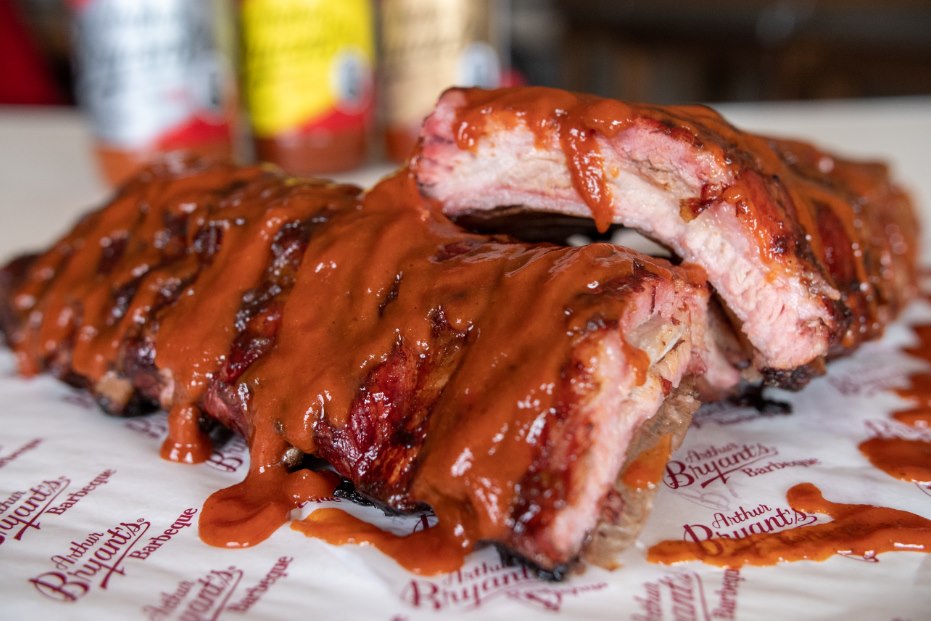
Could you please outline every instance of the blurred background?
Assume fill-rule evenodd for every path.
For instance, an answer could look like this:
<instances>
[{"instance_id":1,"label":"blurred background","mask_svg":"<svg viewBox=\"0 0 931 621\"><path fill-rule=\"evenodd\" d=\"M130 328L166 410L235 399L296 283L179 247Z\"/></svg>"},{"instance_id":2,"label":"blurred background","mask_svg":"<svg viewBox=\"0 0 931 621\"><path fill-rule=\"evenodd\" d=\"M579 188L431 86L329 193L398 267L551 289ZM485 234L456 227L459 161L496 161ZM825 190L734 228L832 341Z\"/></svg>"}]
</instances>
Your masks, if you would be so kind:
<instances>
[{"instance_id":1,"label":"blurred background","mask_svg":"<svg viewBox=\"0 0 931 621\"><path fill-rule=\"evenodd\" d=\"M495 3L508 27L503 40L511 66L533 84L567 87L615 97L669 103L893 96L931 93L931 0L662 0L507 0ZM68 1L64 0L0 0L0 90L1 103L74 104Z\"/></svg>"},{"instance_id":2,"label":"blurred background","mask_svg":"<svg viewBox=\"0 0 931 621\"><path fill-rule=\"evenodd\" d=\"M276 161L297 172L326 172L370 161L372 152L400 161L410 149L411 132L443 87L462 82L487 86L521 84L556 86L623 99L662 103L731 102L873 98L931 94L931 0L461 0L231 0L164 0L160 6L202 6L210 13L211 45L228 57L232 83L241 91L235 101L234 143L246 135L245 157ZM114 15L137 8L136 18L152 19L155 13L138 13L140 5L158 5L158 0L0 0L0 105L71 106L84 109L97 127L95 135L111 156L177 144L178 128L170 141L149 139L131 144L112 125L129 114L127 104L101 103L102 94L82 85L82 76L93 73L108 35L101 30L120 20L82 17L103 4ZM292 14L276 23L269 15L280 16L302 4L332 11L303 15L315 42L346 34L349 17L337 15L332 7L353 5L353 19L371 29L353 38L358 54L334 60L336 103L306 102L307 114L268 108L295 96L271 90L269 41L288 39L288 54L297 49L288 37L303 37ZM342 131L358 119L362 130L336 136L353 151L312 153L293 136ZM182 141L210 134L210 119L192 130L189 122L181 134ZM441 63L447 50L455 52L454 65ZM154 97L134 98L133 110ZM148 32L137 25L132 37L142 38ZM298 86L286 91L293 94L309 90Z\"/></svg>"}]
</instances>

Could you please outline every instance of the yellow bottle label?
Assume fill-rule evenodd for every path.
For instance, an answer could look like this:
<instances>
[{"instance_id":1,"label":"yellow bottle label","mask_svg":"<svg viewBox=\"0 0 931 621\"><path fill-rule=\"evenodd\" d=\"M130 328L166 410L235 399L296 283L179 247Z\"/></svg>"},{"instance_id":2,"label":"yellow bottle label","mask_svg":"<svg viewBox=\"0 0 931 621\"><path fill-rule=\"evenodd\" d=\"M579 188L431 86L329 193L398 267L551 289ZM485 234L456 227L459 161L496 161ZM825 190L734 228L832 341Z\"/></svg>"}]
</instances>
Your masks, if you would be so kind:
<instances>
[{"instance_id":1,"label":"yellow bottle label","mask_svg":"<svg viewBox=\"0 0 931 621\"><path fill-rule=\"evenodd\" d=\"M369 0L243 0L241 8L243 87L256 136L268 137L305 127L318 120L324 123L345 122L346 115L364 117L371 108L374 53L371 6Z\"/></svg>"}]
</instances>

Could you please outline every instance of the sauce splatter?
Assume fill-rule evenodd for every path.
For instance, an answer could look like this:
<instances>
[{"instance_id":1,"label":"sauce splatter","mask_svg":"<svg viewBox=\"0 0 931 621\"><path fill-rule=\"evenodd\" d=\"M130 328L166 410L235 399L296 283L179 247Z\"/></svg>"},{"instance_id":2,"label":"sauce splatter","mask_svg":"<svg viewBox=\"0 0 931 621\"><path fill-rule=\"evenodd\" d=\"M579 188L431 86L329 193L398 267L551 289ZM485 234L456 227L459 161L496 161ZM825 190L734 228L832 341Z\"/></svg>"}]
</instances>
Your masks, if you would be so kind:
<instances>
[{"instance_id":1,"label":"sauce splatter","mask_svg":"<svg viewBox=\"0 0 931 621\"><path fill-rule=\"evenodd\" d=\"M453 571L462 566L465 557L472 547L455 538L451 538L446 530L441 528L426 528L405 536L389 532L336 508L322 508L314 511L303 520L292 522L292 529L335 545L371 545L396 561L399 565L417 574L431 575Z\"/></svg>"},{"instance_id":2,"label":"sauce splatter","mask_svg":"<svg viewBox=\"0 0 931 621\"><path fill-rule=\"evenodd\" d=\"M931 407L923 406L894 412L891 416L893 419L903 424L918 428L931 428Z\"/></svg>"},{"instance_id":3,"label":"sauce splatter","mask_svg":"<svg viewBox=\"0 0 931 621\"><path fill-rule=\"evenodd\" d=\"M859 444L859 449L875 467L900 480L922 484L931 483L931 442L920 434L931 425L931 373L919 372L910 375L908 385L895 391L900 396L914 402L913 407L893 412L891 418L904 426L913 428L916 432L912 435L904 431L896 436L876 436ZM921 324L912 328L918 339L917 346L903 348L904 353L931 362L931 324Z\"/></svg>"},{"instance_id":4,"label":"sauce splatter","mask_svg":"<svg viewBox=\"0 0 931 621\"><path fill-rule=\"evenodd\" d=\"M802 483L791 488L787 493L788 504L798 512L826 514L833 519L829 522L794 528L774 533L755 533L743 538L713 538L703 541L664 541L651 547L648 552L648 561L669 564L684 561L698 560L713 565L736 568L746 565L771 565L781 562L808 560L821 561L835 555L858 557L868 560L875 560L876 555L891 551L931 552L931 520L902 510L861 504L842 504L826 500L818 488L811 483Z\"/></svg>"}]
</instances>

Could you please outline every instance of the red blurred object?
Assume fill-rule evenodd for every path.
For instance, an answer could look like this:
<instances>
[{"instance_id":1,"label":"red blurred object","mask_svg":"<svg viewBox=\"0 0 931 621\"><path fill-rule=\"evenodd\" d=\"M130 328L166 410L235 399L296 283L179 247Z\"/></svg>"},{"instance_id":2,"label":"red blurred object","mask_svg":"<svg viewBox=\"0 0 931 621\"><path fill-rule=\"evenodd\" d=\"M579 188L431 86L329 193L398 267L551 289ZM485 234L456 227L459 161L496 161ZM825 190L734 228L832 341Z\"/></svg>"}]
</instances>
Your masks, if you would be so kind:
<instances>
[{"instance_id":1,"label":"red blurred object","mask_svg":"<svg viewBox=\"0 0 931 621\"><path fill-rule=\"evenodd\" d=\"M52 105L64 103L45 60L10 1L0 1L0 77L0 104L37 105Z\"/></svg>"}]
</instances>

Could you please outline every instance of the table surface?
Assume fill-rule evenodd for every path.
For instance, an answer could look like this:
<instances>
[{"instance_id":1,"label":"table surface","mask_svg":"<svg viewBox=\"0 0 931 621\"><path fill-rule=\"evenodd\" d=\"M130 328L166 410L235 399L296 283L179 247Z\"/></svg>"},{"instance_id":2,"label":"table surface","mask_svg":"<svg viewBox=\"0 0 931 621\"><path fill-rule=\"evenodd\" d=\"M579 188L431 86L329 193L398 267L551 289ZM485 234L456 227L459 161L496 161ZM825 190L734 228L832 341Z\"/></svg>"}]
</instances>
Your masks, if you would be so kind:
<instances>
[{"instance_id":1,"label":"table surface","mask_svg":"<svg viewBox=\"0 0 931 621\"><path fill-rule=\"evenodd\" d=\"M0 107L0 263L20 252L43 247L67 230L81 213L104 200L110 191L99 175L93 155L93 141L84 118L76 109ZM807 140L851 157L878 158L891 162L896 178L912 192L924 222L931 222L931 170L925 160L927 148L931 143L931 97L904 98L803 103L729 104L715 107L737 126L745 129ZM392 169L385 163L374 163L362 169L339 175L338 179L368 186ZM931 233L925 225L922 236L923 260L927 264L931 258Z\"/></svg>"}]
</instances>

